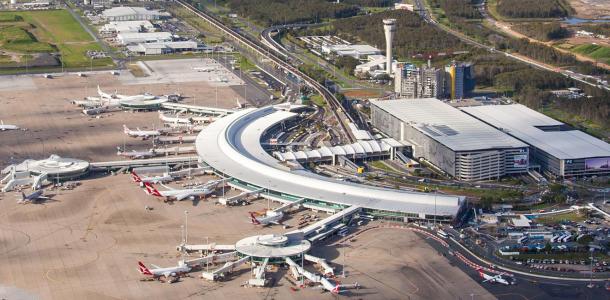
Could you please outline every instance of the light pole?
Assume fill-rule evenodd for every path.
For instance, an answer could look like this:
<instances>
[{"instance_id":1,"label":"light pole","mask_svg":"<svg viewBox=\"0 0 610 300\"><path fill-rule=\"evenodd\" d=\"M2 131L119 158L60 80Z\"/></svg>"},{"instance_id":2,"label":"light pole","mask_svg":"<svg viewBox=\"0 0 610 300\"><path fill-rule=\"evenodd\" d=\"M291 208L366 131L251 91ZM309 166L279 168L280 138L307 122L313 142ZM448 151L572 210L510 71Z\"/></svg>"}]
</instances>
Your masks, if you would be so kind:
<instances>
[{"instance_id":1,"label":"light pole","mask_svg":"<svg viewBox=\"0 0 610 300\"><path fill-rule=\"evenodd\" d=\"M588 285L586 286L589 288L593 288L594 286L592 279L593 275L593 268L594 256L593 258L594 249L592 248L590 248L590 254L591 252L590 260L591 258L590 275L590 281Z\"/></svg>"},{"instance_id":2,"label":"light pole","mask_svg":"<svg viewBox=\"0 0 610 300\"><path fill-rule=\"evenodd\" d=\"M185 232L184 241L186 245L188 241L188 211L185 210L184 212L185 216Z\"/></svg>"}]
</instances>

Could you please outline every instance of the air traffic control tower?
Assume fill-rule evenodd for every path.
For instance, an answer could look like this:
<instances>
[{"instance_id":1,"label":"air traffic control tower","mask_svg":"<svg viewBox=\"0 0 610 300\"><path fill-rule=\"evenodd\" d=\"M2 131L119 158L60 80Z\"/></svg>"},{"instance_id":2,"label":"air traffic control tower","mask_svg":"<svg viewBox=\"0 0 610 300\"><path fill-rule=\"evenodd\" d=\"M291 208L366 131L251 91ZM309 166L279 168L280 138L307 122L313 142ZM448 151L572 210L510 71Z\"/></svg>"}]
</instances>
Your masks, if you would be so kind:
<instances>
[{"instance_id":1,"label":"air traffic control tower","mask_svg":"<svg viewBox=\"0 0 610 300\"><path fill-rule=\"evenodd\" d=\"M386 68L387 74L391 76L393 74L392 71L392 41L394 37L394 34L396 30L396 19L383 19L383 23L386 42Z\"/></svg>"}]
</instances>

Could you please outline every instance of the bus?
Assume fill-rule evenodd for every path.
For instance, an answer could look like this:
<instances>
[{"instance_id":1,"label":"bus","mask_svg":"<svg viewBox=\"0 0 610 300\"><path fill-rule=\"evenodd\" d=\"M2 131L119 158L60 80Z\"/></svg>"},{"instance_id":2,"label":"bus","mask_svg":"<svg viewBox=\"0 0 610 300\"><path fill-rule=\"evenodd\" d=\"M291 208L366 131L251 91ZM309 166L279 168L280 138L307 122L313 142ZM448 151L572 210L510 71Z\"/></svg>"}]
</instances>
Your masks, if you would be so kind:
<instances>
[{"instance_id":1,"label":"bus","mask_svg":"<svg viewBox=\"0 0 610 300\"><path fill-rule=\"evenodd\" d=\"M437 235L445 239L449 238L448 237L447 233L442 230L439 229L437 232Z\"/></svg>"},{"instance_id":2,"label":"bus","mask_svg":"<svg viewBox=\"0 0 610 300\"><path fill-rule=\"evenodd\" d=\"M529 237L527 236L522 236L522 237L518 239L518 243L522 244L526 243L529 239Z\"/></svg>"}]
</instances>

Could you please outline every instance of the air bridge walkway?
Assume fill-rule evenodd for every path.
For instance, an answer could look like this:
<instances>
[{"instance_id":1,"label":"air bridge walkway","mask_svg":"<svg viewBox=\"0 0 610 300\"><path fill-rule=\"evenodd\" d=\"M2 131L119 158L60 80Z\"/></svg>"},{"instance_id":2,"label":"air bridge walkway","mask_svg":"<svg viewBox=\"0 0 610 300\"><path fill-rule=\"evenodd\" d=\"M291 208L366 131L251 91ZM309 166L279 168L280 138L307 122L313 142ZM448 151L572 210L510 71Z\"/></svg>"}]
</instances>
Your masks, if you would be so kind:
<instances>
[{"instance_id":1,"label":"air bridge walkway","mask_svg":"<svg viewBox=\"0 0 610 300\"><path fill-rule=\"evenodd\" d=\"M117 170L125 168L131 168L149 166L175 165L180 164L184 165L187 164L193 165L198 163L198 156L185 156L183 157L155 158L149 159L128 160L118 161L114 161L98 162L90 163L91 171L110 171Z\"/></svg>"}]
</instances>

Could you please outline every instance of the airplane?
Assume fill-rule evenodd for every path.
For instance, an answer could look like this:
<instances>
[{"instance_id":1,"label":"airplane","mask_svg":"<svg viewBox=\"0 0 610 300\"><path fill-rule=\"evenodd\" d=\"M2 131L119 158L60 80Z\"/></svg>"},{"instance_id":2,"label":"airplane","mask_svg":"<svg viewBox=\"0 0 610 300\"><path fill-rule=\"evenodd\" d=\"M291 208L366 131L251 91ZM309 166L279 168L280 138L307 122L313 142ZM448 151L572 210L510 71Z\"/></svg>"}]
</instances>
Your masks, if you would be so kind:
<instances>
[{"instance_id":1,"label":"airplane","mask_svg":"<svg viewBox=\"0 0 610 300\"><path fill-rule=\"evenodd\" d=\"M226 83L228 82L228 78L224 77L218 76L217 81L222 83Z\"/></svg>"},{"instance_id":2,"label":"airplane","mask_svg":"<svg viewBox=\"0 0 610 300\"><path fill-rule=\"evenodd\" d=\"M174 117L172 117L164 115L162 111L159 111L159 117L162 121L170 123L179 124L191 124L193 120L192 118L182 118L177 115Z\"/></svg>"},{"instance_id":3,"label":"airplane","mask_svg":"<svg viewBox=\"0 0 610 300\"><path fill-rule=\"evenodd\" d=\"M40 189L35 191L32 194L28 195L24 194L26 193L21 192L22 198L17 202L20 204L35 203L39 201L37 200L47 200L51 198L43 195L43 191L44 190Z\"/></svg>"},{"instance_id":4,"label":"airplane","mask_svg":"<svg viewBox=\"0 0 610 300\"><path fill-rule=\"evenodd\" d=\"M99 86L97 86L98 94L101 98L109 100L116 99L123 101L130 101L149 100L153 100L157 98L156 96L148 94L144 94L129 96L117 94L115 90L115 94L109 94L102 91Z\"/></svg>"},{"instance_id":5,"label":"airplane","mask_svg":"<svg viewBox=\"0 0 610 300\"><path fill-rule=\"evenodd\" d=\"M179 276L186 273L190 272L192 268L187 265L183 260L179 261L177 266L173 267L169 267L163 268L153 265L153 269L148 268L140 261L138 261L139 268L139 272L144 275L151 276L156 279L160 278L162 276L168 279L171 277ZM173 281L167 281L170 283Z\"/></svg>"},{"instance_id":6,"label":"airplane","mask_svg":"<svg viewBox=\"0 0 610 300\"><path fill-rule=\"evenodd\" d=\"M166 173L161 176L157 176L141 177L132 170L131 173L133 181L140 184L140 186L144 186L145 183L149 183L153 184L160 183L173 180L173 177L167 173Z\"/></svg>"},{"instance_id":7,"label":"airplane","mask_svg":"<svg viewBox=\"0 0 610 300\"><path fill-rule=\"evenodd\" d=\"M353 284L333 284L327 279L323 277L322 277L320 281L321 284L323 289L332 293L333 294L339 294L346 291L346 289L351 288L355 288L359 290L360 286L357 282Z\"/></svg>"},{"instance_id":8,"label":"airplane","mask_svg":"<svg viewBox=\"0 0 610 300\"><path fill-rule=\"evenodd\" d=\"M4 123L1 119L0 122L0 131L12 130L16 130L20 128L19 127L15 125L11 125L5 124Z\"/></svg>"},{"instance_id":9,"label":"airplane","mask_svg":"<svg viewBox=\"0 0 610 300\"><path fill-rule=\"evenodd\" d=\"M257 217L254 212L250 212L251 222L252 224L266 226L272 224L279 225L281 220L284 216L283 212L279 211L268 210L264 216Z\"/></svg>"},{"instance_id":10,"label":"airplane","mask_svg":"<svg viewBox=\"0 0 610 300\"><path fill-rule=\"evenodd\" d=\"M137 130L133 130L129 129L126 125L123 125L124 133L132 137L140 137L144 139L148 139L147 138L161 135L161 132L158 130L141 130L138 128L135 129Z\"/></svg>"},{"instance_id":11,"label":"airplane","mask_svg":"<svg viewBox=\"0 0 610 300\"><path fill-rule=\"evenodd\" d=\"M154 157L160 154L158 153L153 149L146 151L138 151L132 150L131 152L127 151L123 151L120 147L117 147L117 155L127 157L133 159L142 159Z\"/></svg>"},{"instance_id":12,"label":"airplane","mask_svg":"<svg viewBox=\"0 0 610 300\"><path fill-rule=\"evenodd\" d=\"M216 67L192 67L192 69L198 72L209 72L216 71Z\"/></svg>"},{"instance_id":13,"label":"airplane","mask_svg":"<svg viewBox=\"0 0 610 300\"><path fill-rule=\"evenodd\" d=\"M210 194L213 193L216 187L223 179L219 180L211 181L203 185L191 188L185 189L173 189L165 186L169 190L159 191L149 183L144 183L148 194L159 197L164 197L166 198L165 202L172 199L179 201L189 198L190 199L194 199L197 197L205 197Z\"/></svg>"},{"instance_id":14,"label":"airplane","mask_svg":"<svg viewBox=\"0 0 610 300\"><path fill-rule=\"evenodd\" d=\"M484 279L483 282L487 282L498 283L506 285L510 285L514 283L511 283L505 279L500 275L498 275L492 276L484 273L479 269L478 271L480 276Z\"/></svg>"}]
</instances>

